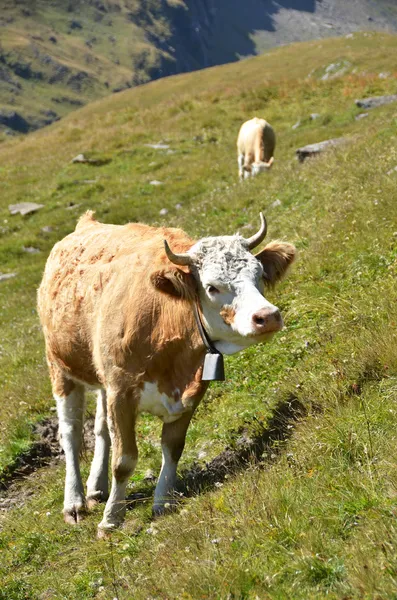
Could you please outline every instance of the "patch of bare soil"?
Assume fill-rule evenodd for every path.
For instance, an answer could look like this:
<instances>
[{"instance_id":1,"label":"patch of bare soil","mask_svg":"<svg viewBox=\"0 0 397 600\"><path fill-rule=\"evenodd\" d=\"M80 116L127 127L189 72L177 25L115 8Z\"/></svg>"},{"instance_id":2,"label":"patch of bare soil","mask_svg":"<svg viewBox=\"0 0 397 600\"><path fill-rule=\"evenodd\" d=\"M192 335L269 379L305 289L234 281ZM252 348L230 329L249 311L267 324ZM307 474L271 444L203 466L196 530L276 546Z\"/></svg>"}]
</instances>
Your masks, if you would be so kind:
<instances>
[{"instance_id":1,"label":"patch of bare soil","mask_svg":"<svg viewBox=\"0 0 397 600\"><path fill-rule=\"evenodd\" d=\"M64 458L64 453L60 446L58 438L58 419L54 416L43 421L35 426L34 433L36 439L27 451L19 455L7 473L0 482L0 515L11 509L23 505L32 494L34 486L25 485L27 479L34 480L38 475L40 469L55 464ZM93 451L95 440L93 430L94 417L88 417L84 426L84 438L83 451Z\"/></svg>"}]
</instances>

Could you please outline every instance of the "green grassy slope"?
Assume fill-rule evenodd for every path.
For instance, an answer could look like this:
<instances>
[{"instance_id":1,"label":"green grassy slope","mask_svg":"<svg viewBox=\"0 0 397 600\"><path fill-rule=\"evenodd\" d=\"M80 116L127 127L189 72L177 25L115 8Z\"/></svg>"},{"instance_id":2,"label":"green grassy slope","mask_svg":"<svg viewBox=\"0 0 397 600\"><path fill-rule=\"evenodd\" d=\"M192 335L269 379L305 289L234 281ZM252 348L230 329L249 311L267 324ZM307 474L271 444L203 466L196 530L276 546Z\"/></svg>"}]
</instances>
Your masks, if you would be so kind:
<instances>
[{"instance_id":1,"label":"green grassy slope","mask_svg":"<svg viewBox=\"0 0 397 600\"><path fill-rule=\"evenodd\" d=\"M283 311L287 328L269 346L253 348L227 360L227 382L213 386L190 428L181 470L209 461L228 445L238 449L242 435L247 439L265 430L276 406L301 405L301 421L280 424L289 440L266 449L260 464L218 483L214 491L186 500L182 513L159 520L149 534L151 486L142 482L145 469L159 467L158 423L150 417L142 418L139 431L140 464L130 486L145 496L127 515L126 526L109 541L96 542L95 531L102 508L98 508L80 527L70 530L61 520L63 465L43 471L24 485L34 493L30 500L1 519L0 598L247 598L393 598L397 565L394 517L396 481L396 296L397 242L396 173L386 174L396 166L396 104L370 111L368 118L356 121L355 97L395 92L394 60L396 37L370 34L287 47L237 64L159 81L92 104L44 130L0 146L0 271L17 273L15 278L0 283L0 370L0 466L6 474L16 454L30 443L30 424L48 413L52 403L35 307L35 293L47 255L54 242L73 228L78 214L91 207L101 220L116 223L137 220L181 226L194 236L252 231L263 208L269 221L269 236L294 241L300 250L299 261L287 281L269 296ZM256 114L268 118L279 135L273 172L241 185L237 182L235 140L240 122ZM349 136L351 143L300 166L293 155L297 146L341 135ZM8 204L26 200L42 203L45 208L29 217L9 216ZM350 70L332 81L319 80L329 62L348 60ZM70 159L80 152L112 161L99 167L70 164ZM171 153L144 145L160 141L169 144ZM30 245L42 251L31 256L22 250ZM391 77L379 79L378 72L391 71ZM299 118L303 125L291 129Z\"/></svg>"}]
</instances>

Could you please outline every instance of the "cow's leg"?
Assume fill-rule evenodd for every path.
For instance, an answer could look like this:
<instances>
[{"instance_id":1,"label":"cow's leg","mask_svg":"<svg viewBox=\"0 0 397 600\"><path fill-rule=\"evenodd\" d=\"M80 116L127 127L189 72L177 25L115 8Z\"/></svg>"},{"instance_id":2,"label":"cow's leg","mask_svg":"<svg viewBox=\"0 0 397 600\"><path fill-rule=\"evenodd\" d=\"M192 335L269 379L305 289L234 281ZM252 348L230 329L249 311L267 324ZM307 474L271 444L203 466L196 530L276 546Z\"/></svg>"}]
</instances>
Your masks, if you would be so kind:
<instances>
[{"instance_id":1,"label":"cow's leg","mask_svg":"<svg viewBox=\"0 0 397 600\"><path fill-rule=\"evenodd\" d=\"M107 500L108 496L108 473L110 445L110 437L107 422L107 402L105 390L99 390L97 394L97 404L94 431L95 433L95 448L89 476L87 483L87 503L88 507L92 507L98 502Z\"/></svg>"},{"instance_id":2,"label":"cow's leg","mask_svg":"<svg viewBox=\"0 0 397 600\"><path fill-rule=\"evenodd\" d=\"M65 454L66 470L63 517L67 523L73 524L78 522L84 517L86 509L83 484L80 472L79 460L82 438L84 407L84 386L67 379L60 371L56 372L53 369L52 376L53 393L56 400L59 425L60 442Z\"/></svg>"},{"instance_id":3,"label":"cow's leg","mask_svg":"<svg viewBox=\"0 0 397 600\"><path fill-rule=\"evenodd\" d=\"M112 445L112 484L110 494L104 512L103 518L99 526L99 535L118 527L124 521L126 503L125 499L127 483L136 466L138 455L135 432L136 410L133 393L107 391L108 424Z\"/></svg>"},{"instance_id":4,"label":"cow's leg","mask_svg":"<svg viewBox=\"0 0 397 600\"><path fill-rule=\"evenodd\" d=\"M186 434L193 412L189 412L181 416L178 420L171 423L164 423L162 430L162 466L158 482L155 491L154 498L153 513L158 515L163 513L167 507L164 505L169 504L171 505L176 503L175 499L172 494L176 480L177 465L184 449Z\"/></svg>"},{"instance_id":5,"label":"cow's leg","mask_svg":"<svg viewBox=\"0 0 397 600\"><path fill-rule=\"evenodd\" d=\"M243 170L244 162L244 155L242 154L238 154L237 163L238 161L238 171L240 180L241 182L244 178L244 168Z\"/></svg>"}]
</instances>

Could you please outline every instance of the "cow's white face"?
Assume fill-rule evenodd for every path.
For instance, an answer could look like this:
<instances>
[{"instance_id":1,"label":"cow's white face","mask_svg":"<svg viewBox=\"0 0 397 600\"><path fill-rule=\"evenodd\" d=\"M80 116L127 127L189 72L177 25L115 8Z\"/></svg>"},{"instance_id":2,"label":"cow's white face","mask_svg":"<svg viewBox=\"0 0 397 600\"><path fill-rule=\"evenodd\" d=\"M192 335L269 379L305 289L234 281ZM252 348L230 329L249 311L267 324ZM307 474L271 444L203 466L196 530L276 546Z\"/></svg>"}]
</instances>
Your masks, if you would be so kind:
<instances>
[{"instance_id":1,"label":"cow's white face","mask_svg":"<svg viewBox=\"0 0 397 600\"><path fill-rule=\"evenodd\" d=\"M244 239L239 236L222 236L224 237L203 238L188 251L194 258L192 270L199 287L199 295L205 329L219 351L226 354L234 353L256 343L268 340L283 327L282 317L277 307L267 301L263 295L264 289L264 279L270 280L260 259L252 255L247 249Z\"/></svg>"}]
</instances>

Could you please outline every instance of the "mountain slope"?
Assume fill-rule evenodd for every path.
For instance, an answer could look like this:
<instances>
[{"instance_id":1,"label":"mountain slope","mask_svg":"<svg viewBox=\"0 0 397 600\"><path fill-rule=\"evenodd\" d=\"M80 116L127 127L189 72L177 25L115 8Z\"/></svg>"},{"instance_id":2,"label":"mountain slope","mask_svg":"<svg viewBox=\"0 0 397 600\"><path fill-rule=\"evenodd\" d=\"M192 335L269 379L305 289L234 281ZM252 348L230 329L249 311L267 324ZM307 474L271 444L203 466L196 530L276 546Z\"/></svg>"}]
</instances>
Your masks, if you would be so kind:
<instances>
[{"instance_id":1,"label":"mountain slope","mask_svg":"<svg viewBox=\"0 0 397 600\"><path fill-rule=\"evenodd\" d=\"M89 101L138 84L167 75L235 61L244 56L260 53L270 47L294 41L339 35L360 29L397 29L397 8L392 0L354 0L348 3L338 0L283 0L279 2L255 0L225 2L220 0L85 0L12 0L0 0L0 133L27 132L48 124Z\"/></svg>"}]
</instances>

